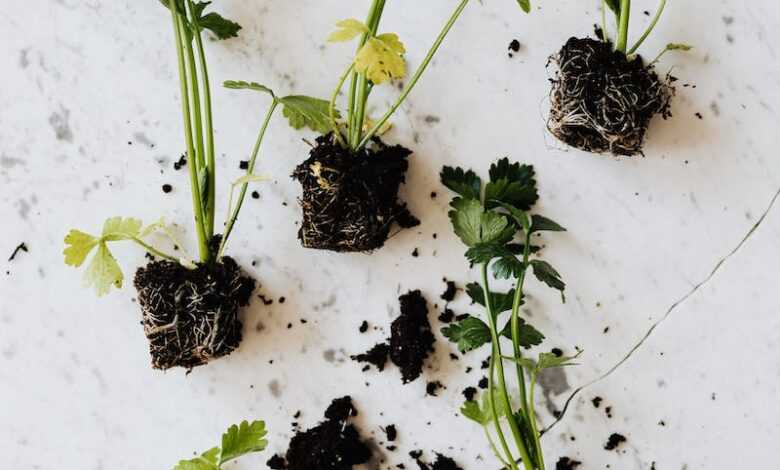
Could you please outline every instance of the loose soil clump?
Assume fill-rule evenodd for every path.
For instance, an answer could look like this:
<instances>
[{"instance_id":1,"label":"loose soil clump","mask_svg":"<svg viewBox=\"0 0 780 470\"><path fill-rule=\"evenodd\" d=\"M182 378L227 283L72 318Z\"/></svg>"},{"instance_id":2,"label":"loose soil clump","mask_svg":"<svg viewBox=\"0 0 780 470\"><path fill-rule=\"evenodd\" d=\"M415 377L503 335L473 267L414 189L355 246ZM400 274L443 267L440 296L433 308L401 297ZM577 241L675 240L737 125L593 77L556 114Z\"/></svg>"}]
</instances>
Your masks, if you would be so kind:
<instances>
[{"instance_id":1,"label":"loose soil clump","mask_svg":"<svg viewBox=\"0 0 780 470\"><path fill-rule=\"evenodd\" d=\"M399 297L401 315L391 323L391 336L388 342L378 344L365 353L350 357L356 361L372 364L382 371L387 361L387 356L401 371L404 384L414 381L421 375L424 363L428 356L434 352L435 337L429 321L427 302L419 290L415 290Z\"/></svg>"},{"instance_id":2,"label":"loose soil clump","mask_svg":"<svg viewBox=\"0 0 780 470\"><path fill-rule=\"evenodd\" d=\"M437 458L433 464L429 464L422 460L422 451L419 450L410 452L410 457L412 457L420 470L463 470L452 458L436 453Z\"/></svg>"},{"instance_id":3,"label":"loose soil clump","mask_svg":"<svg viewBox=\"0 0 780 470\"><path fill-rule=\"evenodd\" d=\"M248 305L256 282L244 274L233 258L223 257L220 263L200 265L193 271L171 261L155 261L137 270L134 281L142 314L142 322L145 334L149 341L153 367L162 370L178 367L190 369L229 354L237 348L242 338L242 324L239 317L239 308Z\"/></svg>"},{"instance_id":4,"label":"loose soil clump","mask_svg":"<svg viewBox=\"0 0 780 470\"><path fill-rule=\"evenodd\" d=\"M275 455L267 464L271 469L282 470L350 470L356 465L360 465L368 462L372 456L371 450L361 438L357 429L349 421L351 417L357 416L357 411L354 407L349 396L333 400L325 413L325 420L318 425L306 431L298 432L292 439L289 447L284 457Z\"/></svg>"},{"instance_id":5,"label":"loose soil clump","mask_svg":"<svg viewBox=\"0 0 780 470\"><path fill-rule=\"evenodd\" d=\"M574 460L568 457L561 457L556 464L555 470L575 470L582 465L582 462Z\"/></svg>"},{"instance_id":6,"label":"loose soil clump","mask_svg":"<svg viewBox=\"0 0 780 470\"><path fill-rule=\"evenodd\" d=\"M389 237L392 226L396 224L403 228L410 228L419 225L420 221L412 215L398 197L400 185L405 182L409 156L413 152L401 146L387 146L375 137L370 145L356 153L344 148L333 140L333 135L329 134L318 138L309 158L298 166L291 176L301 184L303 192L300 202L303 216L298 236L304 247L342 252L369 252L382 247Z\"/></svg>"},{"instance_id":7,"label":"loose soil clump","mask_svg":"<svg viewBox=\"0 0 780 470\"><path fill-rule=\"evenodd\" d=\"M590 152L629 156L641 154L646 133L650 122L655 115L659 114L666 119L671 116L670 103L675 91L670 78L661 79L651 66L647 66L639 55L629 58L622 53L614 50L610 42L587 38L571 38L550 61L556 65L558 70L552 82L551 103L552 108L548 123L549 130L556 138L573 147Z\"/></svg>"}]
</instances>

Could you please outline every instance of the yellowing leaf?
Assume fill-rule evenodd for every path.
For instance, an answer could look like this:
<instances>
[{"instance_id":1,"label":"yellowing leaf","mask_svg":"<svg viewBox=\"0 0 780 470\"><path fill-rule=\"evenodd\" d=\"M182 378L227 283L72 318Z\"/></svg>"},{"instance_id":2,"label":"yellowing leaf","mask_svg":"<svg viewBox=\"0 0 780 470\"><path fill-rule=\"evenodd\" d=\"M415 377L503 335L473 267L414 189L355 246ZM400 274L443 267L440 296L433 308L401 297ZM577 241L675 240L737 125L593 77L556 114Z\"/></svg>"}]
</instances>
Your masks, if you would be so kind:
<instances>
[{"instance_id":1,"label":"yellowing leaf","mask_svg":"<svg viewBox=\"0 0 780 470\"><path fill-rule=\"evenodd\" d=\"M331 34L328 39L329 42L345 42L353 39L362 34L368 33L369 29L365 24L358 20L354 19L348 19L337 22L338 29Z\"/></svg>"},{"instance_id":2,"label":"yellowing leaf","mask_svg":"<svg viewBox=\"0 0 780 470\"><path fill-rule=\"evenodd\" d=\"M143 224L141 220L132 218L113 217L106 220L104 224L102 235L102 239L109 241L125 240L139 237Z\"/></svg>"},{"instance_id":3,"label":"yellowing leaf","mask_svg":"<svg viewBox=\"0 0 780 470\"><path fill-rule=\"evenodd\" d=\"M269 176L265 175L248 174L235 180L232 184L234 187L237 186L254 182L259 182L268 181L271 179Z\"/></svg>"},{"instance_id":4,"label":"yellowing leaf","mask_svg":"<svg viewBox=\"0 0 780 470\"><path fill-rule=\"evenodd\" d=\"M100 242L96 253L85 273L84 282L86 287L93 287L98 296L106 295L110 290L111 286L118 288L122 288L123 278L123 274L116 260L109 250L104 242Z\"/></svg>"},{"instance_id":5,"label":"yellowing leaf","mask_svg":"<svg viewBox=\"0 0 780 470\"><path fill-rule=\"evenodd\" d=\"M403 78L406 73L406 62L403 55L406 51L405 47L396 34L392 33L387 33L369 39L358 53L355 59L355 67L357 71L363 74L374 84L381 84L390 80Z\"/></svg>"},{"instance_id":6,"label":"yellowing leaf","mask_svg":"<svg viewBox=\"0 0 780 470\"><path fill-rule=\"evenodd\" d=\"M78 230L71 230L66 236L64 240L66 247L63 252L66 264L70 266L77 267L82 265L88 255L98 243L98 238Z\"/></svg>"}]
</instances>

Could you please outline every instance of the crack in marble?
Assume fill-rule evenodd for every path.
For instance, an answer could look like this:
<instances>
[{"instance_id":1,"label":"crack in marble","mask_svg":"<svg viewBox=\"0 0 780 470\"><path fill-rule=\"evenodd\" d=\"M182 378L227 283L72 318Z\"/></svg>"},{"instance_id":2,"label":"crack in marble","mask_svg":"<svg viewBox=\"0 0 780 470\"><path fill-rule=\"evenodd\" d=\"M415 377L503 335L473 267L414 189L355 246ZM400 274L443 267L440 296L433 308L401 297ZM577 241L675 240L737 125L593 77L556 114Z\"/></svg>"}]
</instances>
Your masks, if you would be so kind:
<instances>
[{"instance_id":1,"label":"crack in marble","mask_svg":"<svg viewBox=\"0 0 780 470\"><path fill-rule=\"evenodd\" d=\"M672 313L693 296L703 287L709 283L729 260L738 253L763 223L780 197L780 188L775 193L762 215L741 240L728 254L720 259L708 275L669 307L660 319L653 323L637 344L634 345L624 357L600 376L576 388L567 399L559 416L541 432L546 433L558 424L565 416L572 402L582 391L611 376L637 352L652 335L657 328L670 317Z\"/></svg>"}]
</instances>

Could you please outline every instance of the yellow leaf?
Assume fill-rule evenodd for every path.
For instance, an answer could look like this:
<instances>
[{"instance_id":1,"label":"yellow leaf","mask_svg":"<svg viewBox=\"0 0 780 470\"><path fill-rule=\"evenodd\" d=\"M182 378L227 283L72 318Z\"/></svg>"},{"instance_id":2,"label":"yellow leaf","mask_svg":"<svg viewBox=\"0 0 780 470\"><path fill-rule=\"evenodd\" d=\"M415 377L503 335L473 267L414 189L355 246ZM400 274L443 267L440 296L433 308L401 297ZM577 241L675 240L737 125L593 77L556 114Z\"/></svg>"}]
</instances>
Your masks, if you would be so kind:
<instances>
[{"instance_id":1,"label":"yellow leaf","mask_svg":"<svg viewBox=\"0 0 780 470\"><path fill-rule=\"evenodd\" d=\"M93 236L78 230L71 230L66 236L64 240L66 247L63 252L66 264L70 266L77 267L81 266L88 255L97 244L99 240Z\"/></svg>"},{"instance_id":2,"label":"yellow leaf","mask_svg":"<svg viewBox=\"0 0 780 470\"><path fill-rule=\"evenodd\" d=\"M406 50L403 44L395 33L386 33L370 39L366 43L357 54L355 61L356 70L364 75L375 84L381 84L390 80L403 78L406 73L406 62L403 56Z\"/></svg>"},{"instance_id":3,"label":"yellow leaf","mask_svg":"<svg viewBox=\"0 0 780 470\"><path fill-rule=\"evenodd\" d=\"M111 287L121 288L123 283L123 274L116 260L109 250L104 242L101 242L95 255L85 273L84 282L86 287L94 287L95 291L98 296L102 296L108 293Z\"/></svg>"},{"instance_id":4,"label":"yellow leaf","mask_svg":"<svg viewBox=\"0 0 780 470\"><path fill-rule=\"evenodd\" d=\"M103 227L102 238L109 241L122 240L139 237L143 224L141 220L132 218L113 217L106 220Z\"/></svg>"},{"instance_id":5,"label":"yellow leaf","mask_svg":"<svg viewBox=\"0 0 780 470\"><path fill-rule=\"evenodd\" d=\"M369 32L368 26L356 19L347 19L338 22L337 25L338 29L331 34L328 39L329 42L344 42L352 40L358 36Z\"/></svg>"}]
</instances>

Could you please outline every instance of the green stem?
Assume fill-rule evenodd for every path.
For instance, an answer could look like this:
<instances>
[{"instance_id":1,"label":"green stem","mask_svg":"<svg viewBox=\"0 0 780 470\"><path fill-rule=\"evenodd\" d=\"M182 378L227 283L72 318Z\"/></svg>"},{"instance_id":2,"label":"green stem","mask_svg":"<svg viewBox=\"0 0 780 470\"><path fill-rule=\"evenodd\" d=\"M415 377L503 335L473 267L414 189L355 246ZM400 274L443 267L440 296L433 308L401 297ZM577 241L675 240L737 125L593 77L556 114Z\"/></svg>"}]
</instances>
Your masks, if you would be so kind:
<instances>
[{"instance_id":1,"label":"green stem","mask_svg":"<svg viewBox=\"0 0 780 470\"><path fill-rule=\"evenodd\" d=\"M526 234L523 257L523 268L517 281L511 316L511 331L514 356L518 359L522 358L522 353L519 338L520 331L519 328L519 312L523 297L523 292L527 269L530 256L530 234ZM525 373L519 361L515 362L517 372L520 395L523 409L527 415L529 411L527 399L526 385L525 380Z\"/></svg>"},{"instance_id":2,"label":"green stem","mask_svg":"<svg viewBox=\"0 0 780 470\"><path fill-rule=\"evenodd\" d=\"M502 456L497 447L493 439L487 426L483 426L483 428L485 435L490 447L496 458L500 461L504 468L511 466L506 459ZM506 441L503 442L506 444ZM505 450L508 451L508 448Z\"/></svg>"},{"instance_id":3,"label":"green stem","mask_svg":"<svg viewBox=\"0 0 780 470\"><path fill-rule=\"evenodd\" d=\"M627 50L628 36L629 29L631 4L631 0L620 0L620 11L618 33L616 45L616 50L626 55Z\"/></svg>"},{"instance_id":4,"label":"green stem","mask_svg":"<svg viewBox=\"0 0 780 470\"><path fill-rule=\"evenodd\" d=\"M354 110L355 106L358 75L353 69L349 91L349 95L346 120L347 120L347 126L348 140L350 143L353 139L354 125Z\"/></svg>"},{"instance_id":5,"label":"green stem","mask_svg":"<svg viewBox=\"0 0 780 470\"><path fill-rule=\"evenodd\" d=\"M658 23L664 11L667 1L668 0L661 0L659 7L653 19L648 27L642 35L638 40L631 48L628 52L630 54L634 54L652 32Z\"/></svg>"},{"instance_id":6,"label":"green stem","mask_svg":"<svg viewBox=\"0 0 780 470\"><path fill-rule=\"evenodd\" d=\"M488 405L490 409L493 420L494 426L502 448L507 457L508 463L511 470L518 470L515 459L510 449L500 422L500 417L497 410L495 402L495 388L494 384L495 378L495 362L494 358L496 354L495 343L493 346L493 355L490 359L489 364L488 387ZM487 313L490 315L493 313L489 312ZM500 351L498 355L500 358Z\"/></svg>"},{"instance_id":7,"label":"green stem","mask_svg":"<svg viewBox=\"0 0 780 470\"><path fill-rule=\"evenodd\" d=\"M132 238L133 241L145 249L146 251L154 256L176 262L180 261L176 257L165 253L157 249L138 238Z\"/></svg>"},{"instance_id":8,"label":"green stem","mask_svg":"<svg viewBox=\"0 0 780 470\"><path fill-rule=\"evenodd\" d=\"M358 143L361 139L366 107L370 91L368 79L362 74L358 74L356 88L357 94L355 100L351 122L354 129L351 135L350 146L354 152L359 149ZM369 31L363 35L359 47L362 48L369 39L376 36L385 5L385 0L374 0L368 14L366 24L369 29Z\"/></svg>"},{"instance_id":9,"label":"green stem","mask_svg":"<svg viewBox=\"0 0 780 470\"><path fill-rule=\"evenodd\" d=\"M194 35L199 58L203 86L204 109L206 148L206 166L208 170L208 202L205 210L206 222L206 233L210 239L214 234L215 203L216 199L216 176L215 153L212 104L210 82L205 53L202 40L200 26L196 24L196 30ZM193 2L190 0L190 6Z\"/></svg>"},{"instance_id":10,"label":"green stem","mask_svg":"<svg viewBox=\"0 0 780 470\"><path fill-rule=\"evenodd\" d=\"M263 140L274 112L279 104L278 100L274 96L273 101L266 115L258 135L251 157L247 166L247 175L252 175L254 170L257 158L262 145ZM224 233L218 253L218 258L222 258L226 245L227 241L232 231L242 206L248 187L248 182L243 184L240 193L235 209L233 209L226 223Z\"/></svg>"},{"instance_id":11,"label":"green stem","mask_svg":"<svg viewBox=\"0 0 780 470\"><path fill-rule=\"evenodd\" d=\"M177 55L181 89L182 110L184 125L185 140L187 149L187 156L191 187L193 209L199 245L199 252L201 261L206 262L210 256L208 242L204 227L203 213L198 180L198 167L193 144L186 69L184 52L182 44L182 19L177 9L176 1L170 2L176 42Z\"/></svg>"},{"instance_id":12,"label":"green stem","mask_svg":"<svg viewBox=\"0 0 780 470\"><path fill-rule=\"evenodd\" d=\"M465 8L468 4L469 0L462 0L447 22L423 61L395 103L386 113L365 135L354 150L358 150L367 144L373 136L377 133L404 102L419 80L427 68L446 37Z\"/></svg>"},{"instance_id":13,"label":"green stem","mask_svg":"<svg viewBox=\"0 0 780 470\"><path fill-rule=\"evenodd\" d=\"M488 263L482 263L482 279L484 294L485 306L488 312L493 348L493 354L492 359L496 364L496 368L500 395L508 414L507 419L516 445L520 452L523 463L527 470L534 470L530 457L518 425L512 414L512 407L507 388L500 344L500 339L497 328L496 322L496 318L493 314L494 311L488 278ZM493 389L489 387L492 398Z\"/></svg>"},{"instance_id":14,"label":"green stem","mask_svg":"<svg viewBox=\"0 0 780 470\"><path fill-rule=\"evenodd\" d=\"M538 457L538 463L539 470L545 470L544 458L536 419L535 406L535 402L536 374L532 374L530 386L530 402L529 419L536 449L536 454Z\"/></svg>"},{"instance_id":15,"label":"green stem","mask_svg":"<svg viewBox=\"0 0 780 470\"><path fill-rule=\"evenodd\" d=\"M329 116L336 141L345 148L346 144L341 133L336 117L335 111L336 107L336 101L340 92L344 84L354 69L354 60L342 76L332 96L329 106Z\"/></svg>"}]
</instances>

